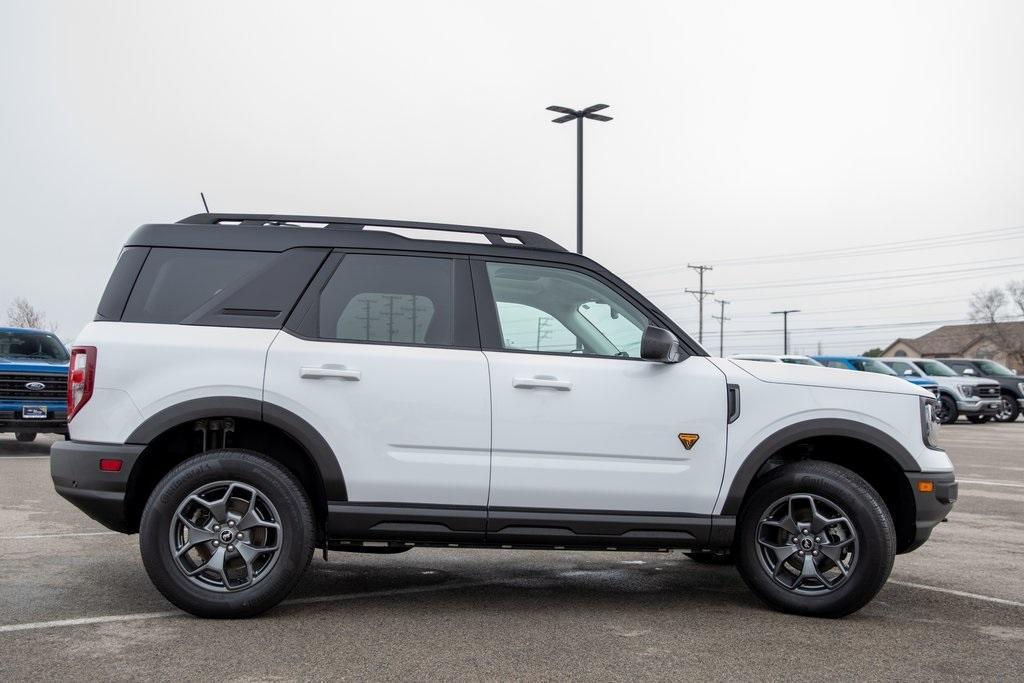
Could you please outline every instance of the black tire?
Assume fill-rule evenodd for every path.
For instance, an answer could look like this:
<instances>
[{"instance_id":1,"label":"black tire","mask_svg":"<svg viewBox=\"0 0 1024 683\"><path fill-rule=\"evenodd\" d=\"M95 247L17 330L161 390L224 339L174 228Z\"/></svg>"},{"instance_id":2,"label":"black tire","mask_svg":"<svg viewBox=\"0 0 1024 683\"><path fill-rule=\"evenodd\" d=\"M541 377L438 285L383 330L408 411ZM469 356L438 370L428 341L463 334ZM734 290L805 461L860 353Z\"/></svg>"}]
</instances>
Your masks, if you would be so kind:
<instances>
[{"instance_id":1,"label":"black tire","mask_svg":"<svg viewBox=\"0 0 1024 683\"><path fill-rule=\"evenodd\" d=\"M993 419L993 416L989 415L968 415L967 418L969 422L976 424L981 424L986 423Z\"/></svg>"},{"instance_id":2,"label":"black tire","mask_svg":"<svg viewBox=\"0 0 1024 683\"><path fill-rule=\"evenodd\" d=\"M275 606L288 595L308 567L314 548L314 519L309 499L298 480L281 465L255 452L226 448L198 455L179 464L159 482L148 500L140 523L140 544L142 559L147 572L157 589L174 605L197 616L213 618L238 618L255 616ZM279 550L258 557L271 557L264 566L265 573L256 578L249 562L251 586L223 593L197 584L199 580L189 578L174 556L172 523L179 524L177 513L193 493L207 487L215 487L220 482L233 482L238 491L255 490L266 505L276 513L278 530L274 532ZM220 543L211 541L193 546L203 552L215 553L212 546ZM224 500L228 500L235 489L225 486ZM230 563L229 545L220 549ZM235 532L244 527L240 518ZM249 530L250 539L260 532Z\"/></svg>"},{"instance_id":3,"label":"black tire","mask_svg":"<svg viewBox=\"0 0 1024 683\"><path fill-rule=\"evenodd\" d=\"M817 461L805 461L778 467L766 475L746 501L740 514L737 543L735 549L737 568L748 587L765 602L779 610L800 615L832 618L845 616L858 610L872 600L886 582L893 565L896 547L894 526L884 502L873 488L854 472L835 464ZM800 498L815 498L821 511L828 502L848 520L855 535L854 552L845 577L837 580L832 589L823 585L817 590L810 582L804 589L799 579L795 580L796 589L784 587L781 581L791 575L784 570L780 579L773 578L766 558L776 556L770 551L763 551L757 536L758 531L772 530L773 523L766 518L781 500L794 495ZM790 555L786 562L806 563L813 560ZM815 550L820 563L826 553ZM824 538L830 532L812 532ZM835 574L842 576L837 565Z\"/></svg>"},{"instance_id":4,"label":"black tire","mask_svg":"<svg viewBox=\"0 0 1024 683\"><path fill-rule=\"evenodd\" d=\"M1001 422L1012 422L1017 420L1021 411L1020 406L1015 396L1008 393L1003 393L1001 397L1003 404L1003 409L1001 413L995 417L996 421Z\"/></svg>"},{"instance_id":5,"label":"black tire","mask_svg":"<svg viewBox=\"0 0 1024 683\"><path fill-rule=\"evenodd\" d=\"M735 563L735 559L730 550L721 550L719 551L703 551L687 553L687 557L691 560L700 564L719 565L731 565Z\"/></svg>"},{"instance_id":6,"label":"black tire","mask_svg":"<svg viewBox=\"0 0 1024 683\"><path fill-rule=\"evenodd\" d=\"M36 438L38 434L34 433L19 432L15 434L15 439L19 442L26 443L33 442Z\"/></svg>"},{"instance_id":7,"label":"black tire","mask_svg":"<svg viewBox=\"0 0 1024 683\"><path fill-rule=\"evenodd\" d=\"M939 395L939 406L937 412L937 418L941 424L951 424L956 422L959 416L959 412L955 400L946 394Z\"/></svg>"}]
</instances>

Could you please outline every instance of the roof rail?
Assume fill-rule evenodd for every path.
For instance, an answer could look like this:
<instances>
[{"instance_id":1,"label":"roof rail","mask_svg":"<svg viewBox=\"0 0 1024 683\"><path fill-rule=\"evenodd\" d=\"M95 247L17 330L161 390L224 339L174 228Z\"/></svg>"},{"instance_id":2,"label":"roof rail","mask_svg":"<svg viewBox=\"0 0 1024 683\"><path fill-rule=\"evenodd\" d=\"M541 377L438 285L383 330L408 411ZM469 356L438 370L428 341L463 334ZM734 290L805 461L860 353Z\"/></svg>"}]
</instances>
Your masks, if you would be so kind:
<instances>
[{"instance_id":1,"label":"roof rail","mask_svg":"<svg viewBox=\"0 0 1024 683\"><path fill-rule=\"evenodd\" d=\"M529 231L434 223L373 219L315 216L297 215L257 214L201 213L179 220L178 224L220 225L225 224L246 226L311 227L303 224L311 224L328 229L360 231L366 227L403 228L466 233L484 235L492 245L505 246L521 246L562 252L566 251L561 245L539 234Z\"/></svg>"}]
</instances>

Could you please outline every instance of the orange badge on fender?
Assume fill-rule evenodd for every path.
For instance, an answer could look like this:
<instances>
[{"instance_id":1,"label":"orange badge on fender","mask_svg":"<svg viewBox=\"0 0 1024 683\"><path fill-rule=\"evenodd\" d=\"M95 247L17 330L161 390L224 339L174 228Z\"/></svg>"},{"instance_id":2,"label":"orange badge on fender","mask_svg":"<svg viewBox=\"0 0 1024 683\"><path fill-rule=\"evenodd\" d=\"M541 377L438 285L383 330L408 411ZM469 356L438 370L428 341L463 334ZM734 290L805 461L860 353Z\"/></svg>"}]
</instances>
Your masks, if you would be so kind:
<instances>
[{"instance_id":1,"label":"orange badge on fender","mask_svg":"<svg viewBox=\"0 0 1024 683\"><path fill-rule=\"evenodd\" d=\"M680 433L678 436L679 440L687 451L691 450L696 443L699 439L699 435L690 433Z\"/></svg>"}]
</instances>

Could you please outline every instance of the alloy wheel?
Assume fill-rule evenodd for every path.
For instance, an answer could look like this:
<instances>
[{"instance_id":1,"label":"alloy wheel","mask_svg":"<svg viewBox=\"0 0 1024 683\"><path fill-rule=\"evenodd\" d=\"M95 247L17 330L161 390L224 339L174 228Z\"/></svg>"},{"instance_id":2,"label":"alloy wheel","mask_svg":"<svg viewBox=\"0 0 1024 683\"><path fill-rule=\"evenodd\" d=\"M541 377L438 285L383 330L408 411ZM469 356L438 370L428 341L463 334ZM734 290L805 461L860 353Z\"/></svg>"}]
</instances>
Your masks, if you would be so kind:
<instances>
[{"instance_id":1,"label":"alloy wheel","mask_svg":"<svg viewBox=\"0 0 1024 683\"><path fill-rule=\"evenodd\" d=\"M1003 396L1001 402L1001 407L1000 412L995 415L995 419L1001 422L1005 422L1009 421L1013 418L1016 399L1007 396Z\"/></svg>"},{"instance_id":2,"label":"alloy wheel","mask_svg":"<svg viewBox=\"0 0 1024 683\"><path fill-rule=\"evenodd\" d=\"M835 503L815 494L798 493L781 498L770 505L758 524L756 535L758 555L762 568L777 584L794 593L817 595L834 591L844 584L854 570L858 554L858 536L848 515Z\"/></svg>"},{"instance_id":3,"label":"alloy wheel","mask_svg":"<svg viewBox=\"0 0 1024 683\"><path fill-rule=\"evenodd\" d=\"M235 481L220 481L202 486L189 494L178 507L171 525L169 538L170 550L176 565L189 581L204 589L217 592L229 592L248 588L267 576L277 562L283 541L279 514L269 498L253 486Z\"/></svg>"}]
</instances>

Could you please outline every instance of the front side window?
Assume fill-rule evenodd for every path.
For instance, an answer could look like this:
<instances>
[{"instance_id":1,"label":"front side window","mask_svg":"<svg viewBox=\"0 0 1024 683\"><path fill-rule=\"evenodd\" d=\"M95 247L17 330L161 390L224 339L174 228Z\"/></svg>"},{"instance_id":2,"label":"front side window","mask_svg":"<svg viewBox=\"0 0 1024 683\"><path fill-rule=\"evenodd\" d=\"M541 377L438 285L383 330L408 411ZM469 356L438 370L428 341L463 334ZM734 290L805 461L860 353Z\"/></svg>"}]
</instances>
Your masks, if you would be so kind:
<instances>
[{"instance_id":1,"label":"front side window","mask_svg":"<svg viewBox=\"0 0 1024 683\"><path fill-rule=\"evenodd\" d=\"M908 362L895 361L887 363L898 375L911 376L919 376L919 374L915 368Z\"/></svg>"},{"instance_id":2,"label":"front side window","mask_svg":"<svg viewBox=\"0 0 1024 683\"><path fill-rule=\"evenodd\" d=\"M453 346L453 267L451 259L381 255L349 254L345 256L321 292L318 304L317 336L322 339L346 341Z\"/></svg>"},{"instance_id":3,"label":"front side window","mask_svg":"<svg viewBox=\"0 0 1024 683\"><path fill-rule=\"evenodd\" d=\"M648 317L611 288L591 276L565 268L493 262L487 264L487 272L499 323L502 345L504 349L616 357L640 358L640 344L644 332L649 323Z\"/></svg>"},{"instance_id":4,"label":"front side window","mask_svg":"<svg viewBox=\"0 0 1024 683\"><path fill-rule=\"evenodd\" d=\"M851 361L858 370L887 375L897 375L895 371L880 361L870 358L862 358L860 359L855 359Z\"/></svg>"},{"instance_id":5,"label":"front side window","mask_svg":"<svg viewBox=\"0 0 1024 683\"><path fill-rule=\"evenodd\" d=\"M916 363L926 375L933 376L954 377L958 374L941 362L932 360L920 360Z\"/></svg>"},{"instance_id":6,"label":"front side window","mask_svg":"<svg viewBox=\"0 0 1024 683\"><path fill-rule=\"evenodd\" d=\"M1015 377L1016 375L1012 370L1001 364L990 360L978 360L977 365L983 374L990 376Z\"/></svg>"}]
</instances>

